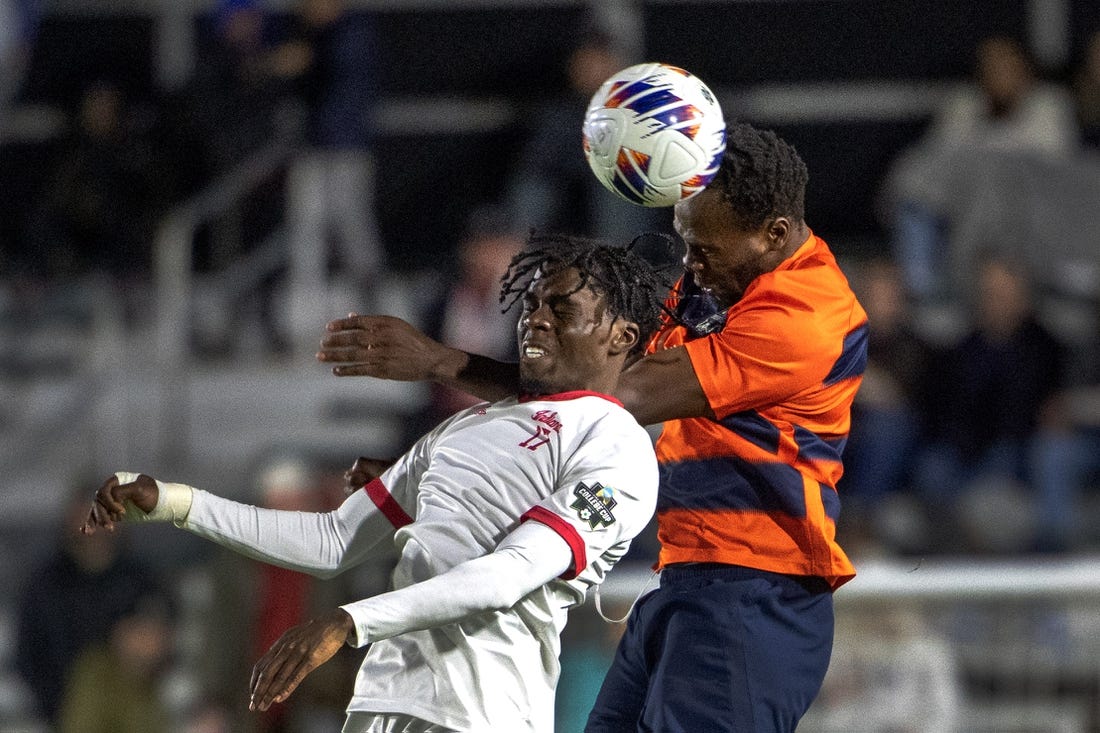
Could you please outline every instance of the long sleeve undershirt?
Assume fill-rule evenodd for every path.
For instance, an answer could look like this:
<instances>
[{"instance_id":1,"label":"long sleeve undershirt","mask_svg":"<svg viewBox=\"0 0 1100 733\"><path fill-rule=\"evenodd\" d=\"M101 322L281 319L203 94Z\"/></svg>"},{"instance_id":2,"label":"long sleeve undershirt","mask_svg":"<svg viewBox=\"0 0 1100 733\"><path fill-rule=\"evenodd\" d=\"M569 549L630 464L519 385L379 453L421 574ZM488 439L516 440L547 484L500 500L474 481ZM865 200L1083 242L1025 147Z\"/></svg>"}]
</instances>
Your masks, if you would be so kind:
<instances>
[{"instance_id":1,"label":"long sleeve undershirt","mask_svg":"<svg viewBox=\"0 0 1100 733\"><path fill-rule=\"evenodd\" d=\"M567 542L551 528L536 521L527 521L510 533L493 552L460 564L439 575L416 584L342 606L355 621L357 647L403 633L451 623L487 611L507 609L530 592L568 571L574 557ZM331 577L360 562L380 542L393 536L393 527L363 491L352 495L338 509L324 514L265 509L229 500L195 488L187 518L178 525L218 544L258 560L321 577Z\"/></svg>"},{"instance_id":2,"label":"long sleeve undershirt","mask_svg":"<svg viewBox=\"0 0 1100 733\"><path fill-rule=\"evenodd\" d=\"M258 560L321 577L332 577L361 562L376 545L393 536L393 527L364 492L357 492L346 499L338 509L325 513L315 513L266 509L233 501L193 488L192 505L185 520L179 526L223 546Z\"/></svg>"},{"instance_id":3,"label":"long sleeve undershirt","mask_svg":"<svg viewBox=\"0 0 1100 733\"><path fill-rule=\"evenodd\" d=\"M421 630L459 621L483 612L508 609L529 593L566 572L572 564L573 555L566 541L551 528L536 521L528 521L513 530L492 553L462 563L439 575L407 587L342 606L354 619L359 646L414 630Z\"/></svg>"}]
</instances>

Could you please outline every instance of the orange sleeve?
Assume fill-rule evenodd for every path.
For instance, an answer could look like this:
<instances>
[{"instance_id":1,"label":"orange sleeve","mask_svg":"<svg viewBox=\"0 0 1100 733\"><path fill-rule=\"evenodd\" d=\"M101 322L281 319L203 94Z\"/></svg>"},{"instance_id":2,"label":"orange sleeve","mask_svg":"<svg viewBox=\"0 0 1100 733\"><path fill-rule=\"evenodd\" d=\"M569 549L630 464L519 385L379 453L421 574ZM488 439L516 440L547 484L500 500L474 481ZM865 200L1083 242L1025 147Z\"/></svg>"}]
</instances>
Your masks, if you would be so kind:
<instances>
[{"instance_id":1,"label":"orange sleeve","mask_svg":"<svg viewBox=\"0 0 1100 733\"><path fill-rule=\"evenodd\" d=\"M731 310L726 326L721 332L689 341L685 344L695 372L712 410L719 419L746 409L757 409L780 403L801 392L821 384L840 355L844 336L854 325L853 300L828 296L829 289L812 281L820 272L786 271L769 273L760 277Z\"/></svg>"}]
</instances>

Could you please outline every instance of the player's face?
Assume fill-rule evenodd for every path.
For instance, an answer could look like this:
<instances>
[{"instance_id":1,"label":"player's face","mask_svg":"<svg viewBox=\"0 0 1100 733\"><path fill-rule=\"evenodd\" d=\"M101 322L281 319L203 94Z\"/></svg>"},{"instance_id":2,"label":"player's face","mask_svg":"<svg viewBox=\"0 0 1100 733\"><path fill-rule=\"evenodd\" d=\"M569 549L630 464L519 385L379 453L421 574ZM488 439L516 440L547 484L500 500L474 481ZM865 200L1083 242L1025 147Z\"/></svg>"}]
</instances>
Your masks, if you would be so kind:
<instances>
[{"instance_id":1,"label":"player's face","mask_svg":"<svg viewBox=\"0 0 1100 733\"><path fill-rule=\"evenodd\" d=\"M577 290L580 277L576 269L570 268L545 277L540 274L533 280L522 300L523 308L517 325L520 359L520 375L521 389L526 395L550 394L578 390L610 392L617 380L621 364L610 359L623 322L610 316L607 311L605 298L587 287Z\"/></svg>"},{"instance_id":2,"label":"player's face","mask_svg":"<svg viewBox=\"0 0 1100 733\"><path fill-rule=\"evenodd\" d=\"M766 261L770 247L767 224L758 230L745 230L739 227L732 213L719 192L708 189L691 198L676 204L674 211L674 227L685 243L686 249L683 261L686 270L700 287L710 292L724 308L739 301L751 281L767 270Z\"/></svg>"}]
</instances>

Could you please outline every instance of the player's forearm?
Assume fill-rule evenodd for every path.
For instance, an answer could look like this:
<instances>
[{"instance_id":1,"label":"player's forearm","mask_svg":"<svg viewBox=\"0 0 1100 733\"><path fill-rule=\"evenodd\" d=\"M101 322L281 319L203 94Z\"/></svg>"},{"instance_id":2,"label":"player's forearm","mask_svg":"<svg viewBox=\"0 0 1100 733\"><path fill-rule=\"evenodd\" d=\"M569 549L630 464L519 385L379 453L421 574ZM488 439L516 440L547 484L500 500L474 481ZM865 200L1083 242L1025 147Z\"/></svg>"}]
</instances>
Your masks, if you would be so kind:
<instances>
[{"instance_id":1,"label":"player's forearm","mask_svg":"<svg viewBox=\"0 0 1100 733\"><path fill-rule=\"evenodd\" d=\"M442 574L407 587L343 606L355 622L356 635L352 637L357 647L405 633L454 623L482 613L507 609L535 589L564 573L569 568L572 556L567 544L550 529L535 522L527 522L514 532L497 551L461 564Z\"/></svg>"},{"instance_id":2,"label":"player's forearm","mask_svg":"<svg viewBox=\"0 0 1100 733\"><path fill-rule=\"evenodd\" d=\"M674 348L656 352L638 361L623 371L613 394L635 418L641 425L651 425L673 419L700 417L714 417L685 349Z\"/></svg>"},{"instance_id":3,"label":"player's forearm","mask_svg":"<svg viewBox=\"0 0 1100 733\"><path fill-rule=\"evenodd\" d=\"M446 386L458 389L487 401L495 401L511 395L515 395L518 389L518 365L514 363L502 362L483 356L452 349L444 359L437 363L433 375L434 380Z\"/></svg>"},{"instance_id":4,"label":"player's forearm","mask_svg":"<svg viewBox=\"0 0 1100 733\"><path fill-rule=\"evenodd\" d=\"M392 526L372 508L369 498L359 492L351 497L336 511L325 513L311 513L266 509L236 502L196 489L191 508L185 520L179 526L229 549L261 561L321 577L327 577L337 574L358 561L383 537L392 532Z\"/></svg>"}]
</instances>

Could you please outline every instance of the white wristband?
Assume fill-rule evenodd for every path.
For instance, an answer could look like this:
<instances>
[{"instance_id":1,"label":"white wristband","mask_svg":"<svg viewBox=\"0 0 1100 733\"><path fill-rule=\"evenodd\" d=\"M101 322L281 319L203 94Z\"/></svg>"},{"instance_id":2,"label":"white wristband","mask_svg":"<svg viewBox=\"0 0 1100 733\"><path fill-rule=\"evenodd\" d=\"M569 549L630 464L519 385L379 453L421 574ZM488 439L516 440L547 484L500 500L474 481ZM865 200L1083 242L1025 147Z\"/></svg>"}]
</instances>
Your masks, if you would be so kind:
<instances>
[{"instance_id":1,"label":"white wristband","mask_svg":"<svg viewBox=\"0 0 1100 733\"><path fill-rule=\"evenodd\" d=\"M154 479L158 489L158 500L153 510L147 513L128 500L124 504L126 508L126 521L133 522L156 521L169 521L178 525L183 523L186 519L192 503L193 493L193 488L183 484L162 482ZM115 475L120 484L135 482L140 474L131 472L116 472Z\"/></svg>"}]
</instances>

